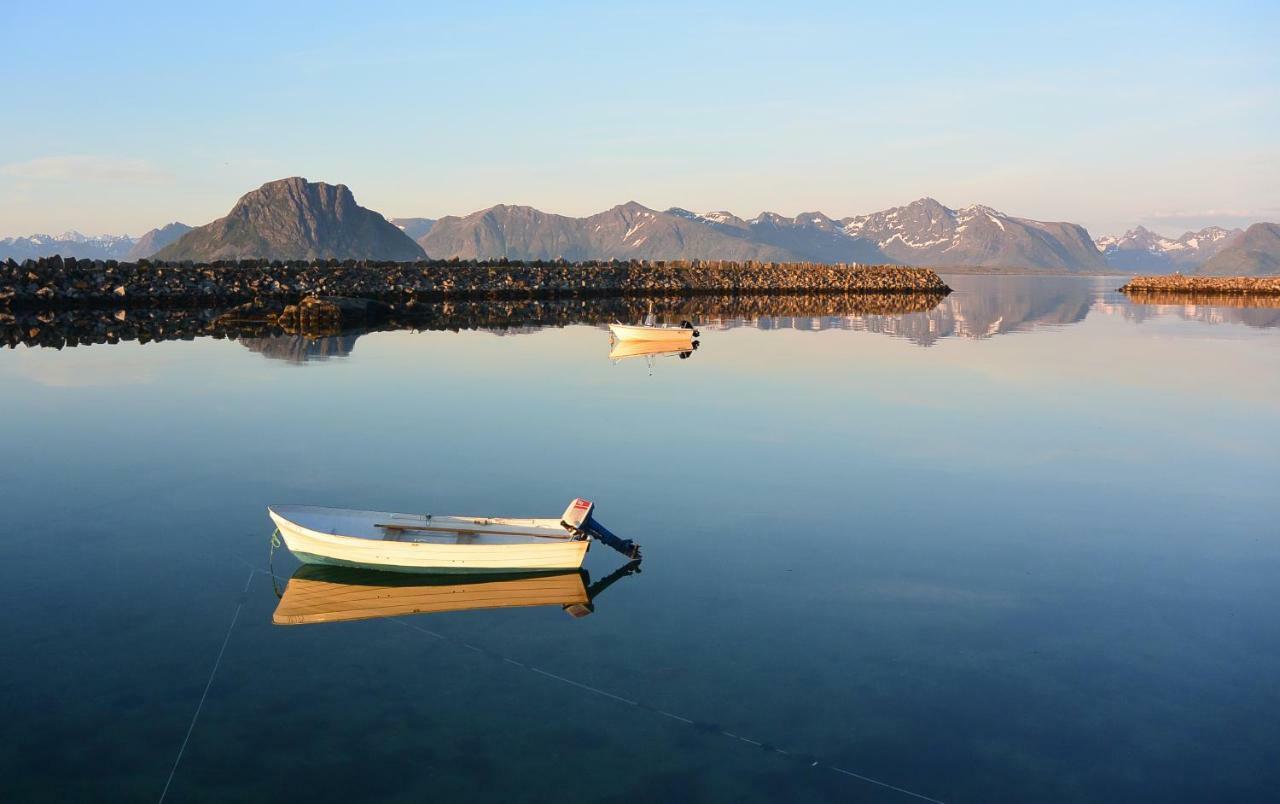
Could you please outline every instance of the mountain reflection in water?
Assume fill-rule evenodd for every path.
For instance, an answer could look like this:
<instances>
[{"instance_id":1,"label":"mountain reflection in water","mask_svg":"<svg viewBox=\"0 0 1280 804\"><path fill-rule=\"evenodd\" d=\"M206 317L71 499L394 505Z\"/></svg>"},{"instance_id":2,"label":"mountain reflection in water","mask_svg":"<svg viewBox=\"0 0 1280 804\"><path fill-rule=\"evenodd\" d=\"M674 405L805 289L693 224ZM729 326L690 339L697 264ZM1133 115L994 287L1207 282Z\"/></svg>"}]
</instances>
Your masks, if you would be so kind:
<instances>
[{"instance_id":1,"label":"mountain reflection in water","mask_svg":"<svg viewBox=\"0 0 1280 804\"><path fill-rule=\"evenodd\" d=\"M315 360L325 360L332 357L346 357L350 355L356 341L361 333L353 332L340 335L313 338L298 334L294 335L281 335L251 338L238 338L239 342L251 351L259 353L266 357L296 363L302 363Z\"/></svg>"}]
</instances>

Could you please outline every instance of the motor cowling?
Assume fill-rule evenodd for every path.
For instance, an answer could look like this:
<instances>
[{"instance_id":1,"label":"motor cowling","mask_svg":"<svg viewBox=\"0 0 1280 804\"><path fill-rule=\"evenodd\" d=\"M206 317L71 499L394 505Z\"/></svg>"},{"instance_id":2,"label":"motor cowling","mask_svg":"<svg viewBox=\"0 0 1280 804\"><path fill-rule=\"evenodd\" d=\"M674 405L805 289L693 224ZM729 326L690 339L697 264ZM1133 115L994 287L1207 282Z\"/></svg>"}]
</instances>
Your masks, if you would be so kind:
<instances>
[{"instance_id":1,"label":"motor cowling","mask_svg":"<svg viewBox=\"0 0 1280 804\"><path fill-rule=\"evenodd\" d=\"M579 497L572 501L562 517L561 524L576 535L584 535L595 539L630 558L637 559L641 558L640 546L631 540L619 538L593 518L594 503Z\"/></svg>"}]
</instances>

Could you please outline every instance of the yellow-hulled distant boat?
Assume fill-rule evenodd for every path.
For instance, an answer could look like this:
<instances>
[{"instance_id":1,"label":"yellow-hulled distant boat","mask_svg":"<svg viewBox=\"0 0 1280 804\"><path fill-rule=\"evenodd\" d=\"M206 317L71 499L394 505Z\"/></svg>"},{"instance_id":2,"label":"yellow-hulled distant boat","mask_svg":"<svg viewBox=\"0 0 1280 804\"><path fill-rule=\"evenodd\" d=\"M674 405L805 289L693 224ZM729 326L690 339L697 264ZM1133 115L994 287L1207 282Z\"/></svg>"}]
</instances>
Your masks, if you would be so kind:
<instances>
[{"instance_id":1,"label":"yellow-hulled distant boat","mask_svg":"<svg viewBox=\"0 0 1280 804\"><path fill-rule=\"evenodd\" d=\"M620 341L650 341L687 344L691 344L694 338L700 334L687 322L681 327L637 325L626 325L619 323L610 323L609 328L613 336Z\"/></svg>"},{"instance_id":2,"label":"yellow-hulled distant boat","mask_svg":"<svg viewBox=\"0 0 1280 804\"><path fill-rule=\"evenodd\" d=\"M643 341L666 342L678 344L690 344L700 334L689 321L683 321L679 327L657 325L651 302L643 323L639 325L628 325L617 322L608 325L612 336L619 341Z\"/></svg>"}]
</instances>

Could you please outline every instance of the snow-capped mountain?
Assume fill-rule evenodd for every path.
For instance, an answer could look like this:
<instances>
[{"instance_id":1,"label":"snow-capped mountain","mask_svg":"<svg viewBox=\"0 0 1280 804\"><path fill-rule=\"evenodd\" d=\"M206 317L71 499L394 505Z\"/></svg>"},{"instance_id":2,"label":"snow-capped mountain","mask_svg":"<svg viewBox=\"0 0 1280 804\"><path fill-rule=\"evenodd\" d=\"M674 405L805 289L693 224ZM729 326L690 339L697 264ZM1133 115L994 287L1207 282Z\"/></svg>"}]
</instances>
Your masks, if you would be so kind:
<instances>
[{"instance_id":1,"label":"snow-capped mountain","mask_svg":"<svg viewBox=\"0 0 1280 804\"><path fill-rule=\"evenodd\" d=\"M705 259L906 264L942 268L1021 268L1075 271L1190 272L1239 240L1243 232L1213 226L1172 239L1139 227L1117 237L1103 237L1094 242L1084 227L1068 222L1047 222L1017 217L978 203L954 210L929 197L906 205L838 220L816 210L790 217L767 211L747 219L727 211L694 212L676 207L661 211L632 202L583 218L546 213L530 207L499 205L461 217L392 219L398 231L414 240L432 257L540 259ZM88 237L78 232L0 239L0 258L26 259L57 254L98 259L139 259L173 244L189 227L174 223L138 238L123 236Z\"/></svg>"},{"instance_id":2,"label":"snow-capped mountain","mask_svg":"<svg viewBox=\"0 0 1280 804\"><path fill-rule=\"evenodd\" d=\"M827 262L889 262L940 267L955 266L1022 267L1074 270L1099 270L1106 267L1084 228L1072 223L1043 222L1014 217L981 204L953 210L928 197L907 205L838 221L820 212L807 212L791 218L768 212L746 220L724 211L697 214L676 208L668 212L726 230L737 231L755 241L782 248L803 259Z\"/></svg>"},{"instance_id":3,"label":"snow-capped mountain","mask_svg":"<svg viewBox=\"0 0 1280 804\"><path fill-rule=\"evenodd\" d=\"M941 266L1031 267L1072 270L1095 270L1105 268L1105 264L1085 229L1077 224L1062 222L1046 222L1014 217L981 204L953 210L930 198L924 198L907 205L840 221L844 234L873 242L891 261L918 265Z\"/></svg>"},{"instance_id":4,"label":"snow-capped mountain","mask_svg":"<svg viewBox=\"0 0 1280 804\"><path fill-rule=\"evenodd\" d=\"M1242 230L1211 226L1195 232L1188 231L1176 239L1168 238L1139 226L1119 236L1100 237L1095 243L1109 266L1122 270L1164 273L1193 270L1240 238Z\"/></svg>"},{"instance_id":5,"label":"snow-capped mountain","mask_svg":"<svg viewBox=\"0 0 1280 804\"><path fill-rule=\"evenodd\" d=\"M498 205L463 217L448 216L439 219L417 243L432 257L542 259L562 258L573 260L602 259L706 259L784 261L797 259L795 254L753 239L746 229L725 225L712 225L697 219L692 213L660 212L631 201L582 219L543 212L527 206Z\"/></svg>"},{"instance_id":6,"label":"snow-capped mountain","mask_svg":"<svg viewBox=\"0 0 1280 804\"><path fill-rule=\"evenodd\" d=\"M571 259L620 258L657 259L707 259L868 263L896 263L937 267L958 266L1057 269L1071 271L1103 270L1106 266L1085 229L1075 224L1042 222L1013 217L979 204L954 211L927 197L909 205L840 221L815 210L791 217L767 211L748 219L726 211L695 212L676 207L659 211L631 202L591 217L575 218L542 212L530 207L500 205L465 216L440 218L418 242L431 257L542 259L560 257Z\"/></svg>"},{"instance_id":7,"label":"snow-capped mountain","mask_svg":"<svg viewBox=\"0 0 1280 804\"><path fill-rule=\"evenodd\" d=\"M150 231L139 237L107 235L89 236L76 231L71 231L55 236L44 234L0 239L0 260L11 258L17 261L57 255L68 257L106 260L110 259L131 261L152 256L158 250L187 232L192 227L176 222Z\"/></svg>"},{"instance_id":8,"label":"snow-capped mountain","mask_svg":"<svg viewBox=\"0 0 1280 804\"><path fill-rule=\"evenodd\" d=\"M69 231L59 235L36 234L24 237L15 237L0 239L0 259L12 258L16 260L30 259L57 254L68 257L99 259L124 259L138 239L126 235L120 236L105 235L97 236L88 236L76 231Z\"/></svg>"},{"instance_id":9,"label":"snow-capped mountain","mask_svg":"<svg viewBox=\"0 0 1280 804\"><path fill-rule=\"evenodd\" d=\"M843 262L878 263L887 261L884 254L871 242L843 231L840 223L819 212L806 212L791 218L770 212L763 212L751 219L743 219L726 211L695 213L678 208L667 209L667 213L706 225L720 232L745 239L786 253L793 259L830 263Z\"/></svg>"},{"instance_id":10,"label":"snow-capped mountain","mask_svg":"<svg viewBox=\"0 0 1280 804\"><path fill-rule=\"evenodd\" d=\"M1253 224L1237 235L1224 239L1222 245L1214 256L1198 267L1197 273L1213 275L1250 275L1255 276L1280 274L1280 224L1260 222Z\"/></svg>"}]
</instances>

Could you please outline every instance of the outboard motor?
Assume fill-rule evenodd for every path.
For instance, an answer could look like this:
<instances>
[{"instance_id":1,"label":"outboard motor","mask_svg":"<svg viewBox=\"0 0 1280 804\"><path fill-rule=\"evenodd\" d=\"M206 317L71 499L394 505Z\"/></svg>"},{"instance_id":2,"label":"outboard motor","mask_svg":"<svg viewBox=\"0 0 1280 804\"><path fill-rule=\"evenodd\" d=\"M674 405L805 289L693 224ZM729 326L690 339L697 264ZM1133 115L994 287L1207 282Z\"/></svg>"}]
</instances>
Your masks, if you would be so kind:
<instances>
[{"instance_id":1,"label":"outboard motor","mask_svg":"<svg viewBox=\"0 0 1280 804\"><path fill-rule=\"evenodd\" d=\"M593 503L587 500L578 498L571 503L562 517L561 524L576 535L588 536L594 538L632 559L641 559L640 547L634 541L619 538L601 525L592 517Z\"/></svg>"},{"instance_id":2,"label":"outboard motor","mask_svg":"<svg viewBox=\"0 0 1280 804\"><path fill-rule=\"evenodd\" d=\"M693 330L692 337L700 337L700 332L694 328L691 322L687 320L683 320L681 324L681 328Z\"/></svg>"}]
</instances>

